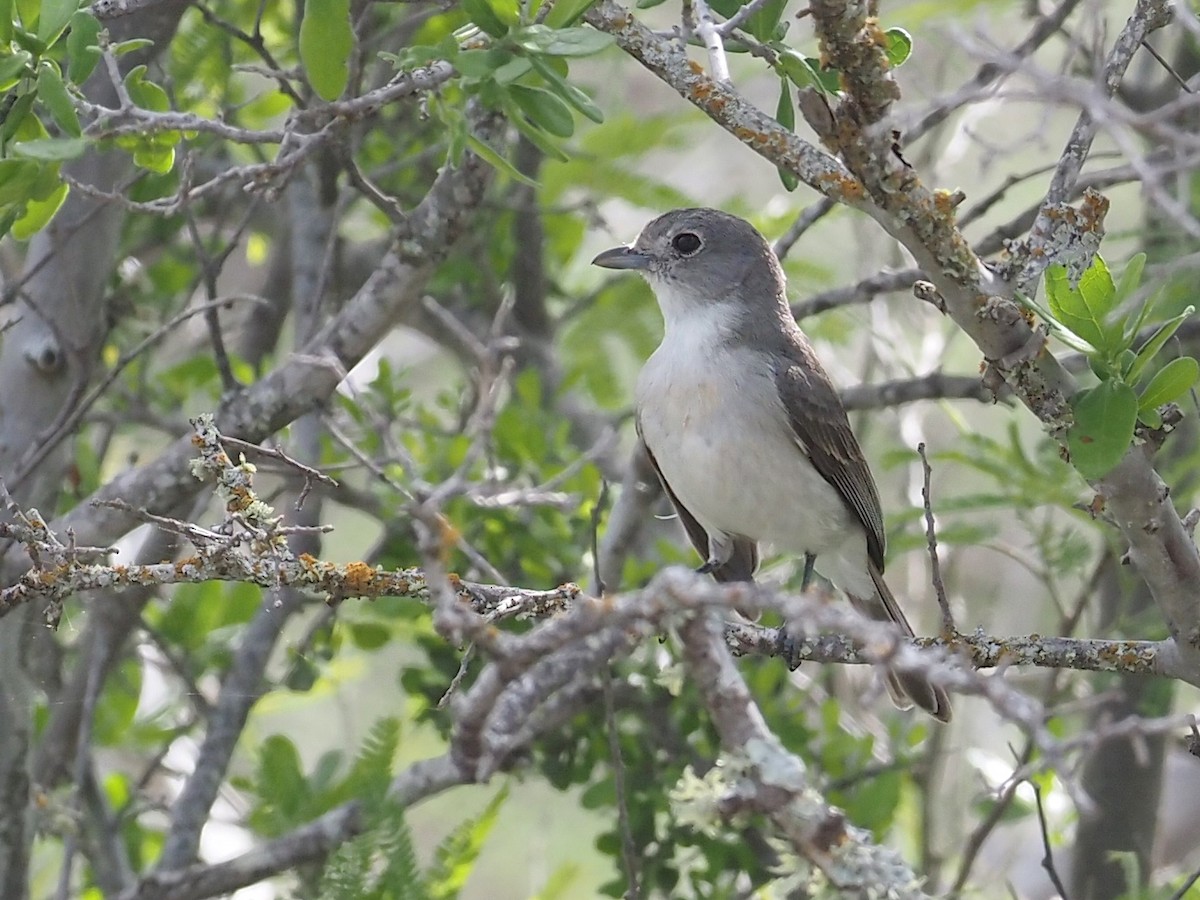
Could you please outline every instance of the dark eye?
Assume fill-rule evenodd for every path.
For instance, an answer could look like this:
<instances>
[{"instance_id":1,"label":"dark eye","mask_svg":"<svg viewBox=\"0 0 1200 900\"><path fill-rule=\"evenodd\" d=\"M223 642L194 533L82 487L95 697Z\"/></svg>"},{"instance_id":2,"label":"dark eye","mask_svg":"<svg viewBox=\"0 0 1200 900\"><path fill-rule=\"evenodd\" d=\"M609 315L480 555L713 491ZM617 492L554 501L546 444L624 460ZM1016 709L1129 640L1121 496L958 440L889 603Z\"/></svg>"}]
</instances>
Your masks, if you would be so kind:
<instances>
[{"instance_id":1,"label":"dark eye","mask_svg":"<svg viewBox=\"0 0 1200 900\"><path fill-rule=\"evenodd\" d=\"M694 233L688 232L684 232L675 236L672 240L672 247L683 256L690 256L696 253L702 247L702 242L699 236Z\"/></svg>"}]
</instances>

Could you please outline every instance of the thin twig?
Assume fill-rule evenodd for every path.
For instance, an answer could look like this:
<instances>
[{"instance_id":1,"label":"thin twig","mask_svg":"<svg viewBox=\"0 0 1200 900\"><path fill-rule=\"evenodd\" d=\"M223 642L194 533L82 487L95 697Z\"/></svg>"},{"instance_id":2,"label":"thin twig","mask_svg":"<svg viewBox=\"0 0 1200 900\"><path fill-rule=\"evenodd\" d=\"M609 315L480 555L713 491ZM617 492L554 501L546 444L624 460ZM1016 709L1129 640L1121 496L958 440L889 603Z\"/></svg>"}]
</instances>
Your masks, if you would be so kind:
<instances>
[{"instance_id":1,"label":"thin twig","mask_svg":"<svg viewBox=\"0 0 1200 900\"><path fill-rule=\"evenodd\" d=\"M1062 900L1069 900L1069 896L1055 867L1047 824L1043 806L1041 787L1036 783L1030 782L1034 792L1039 824L1044 850L1044 856L1040 864L1046 871L1052 883Z\"/></svg>"},{"instance_id":2,"label":"thin twig","mask_svg":"<svg viewBox=\"0 0 1200 900\"><path fill-rule=\"evenodd\" d=\"M1186 896L1191 888L1200 878L1200 869L1197 869L1191 876L1187 878L1178 890L1171 896L1170 900L1182 900Z\"/></svg>"},{"instance_id":3,"label":"thin twig","mask_svg":"<svg viewBox=\"0 0 1200 900\"><path fill-rule=\"evenodd\" d=\"M716 82L728 84L731 80L722 35L717 26L706 0L693 0L696 17L696 32L702 39L708 52L711 75Z\"/></svg>"},{"instance_id":4,"label":"thin twig","mask_svg":"<svg viewBox=\"0 0 1200 900\"><path fill-rule=\"evenodd\" d=\"M927 459L925 443L918 443L917 451L922 462L923 478L922 494L926 527L926 537L931 566L932 581L942 616L942 635L948 639L956 636L957 632L941 572L934 518L931 503L931 467Z\"/></svg>"}]
</instances>

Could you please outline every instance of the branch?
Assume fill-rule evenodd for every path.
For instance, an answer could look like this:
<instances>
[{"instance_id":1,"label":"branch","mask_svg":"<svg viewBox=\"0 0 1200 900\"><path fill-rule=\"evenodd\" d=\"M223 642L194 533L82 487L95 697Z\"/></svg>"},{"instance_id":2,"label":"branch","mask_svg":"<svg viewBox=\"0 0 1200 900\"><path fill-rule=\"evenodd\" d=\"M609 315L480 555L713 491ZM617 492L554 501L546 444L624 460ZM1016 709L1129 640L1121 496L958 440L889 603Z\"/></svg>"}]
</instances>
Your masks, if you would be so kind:
<instances>
[{"instance_id":1,"label":"branch","mask_svg":"<svg viewBox=\"0 0 1200 900\"><path fill-rule=\"evenodd\" d=\"M226 862L210 865L195 865L175 870L150 872L133 889L120 895L119 900L193 900L227 894L301 865L321 861L332 851L361 832L363 826L360 805L356 800L331 810L312 822ZM401 805L407 807L463 781L446 755L415 763L393 781L389 793Z\"/></svg>"},{"instance_id":2,"label":"branch","mask_svg":"<svg viewBox=\"0 0 1200 900\"><path fill-rule=\"evenodd\" d=\"M775 734L770 730L712 620L703 614L690 617L681 630L689 673L702 696L718 732L725 755L709 784L715 791L711 810L725 820L750 810L764 815L797 855L820 869L840 892L850 893L883 892L891 898L923 898L919 880L894 850L874 844L867 833L850 825L841 811L829 806L809 781L803 762L784 748ZM676 791L695 806L697 793L702 804L708 798L705 793L685 785Z\"/></svg>"},{"instance_id":3,"label":"branch","mask_svg":"<svg viewBox=\"0 0 1200 900\"><path fill-rule=\"evenodd\" d=\"M493 168L469 153L460 169L446 168L440 172L428 194L396 231L391 249L360 289L300 351L289 356L280 367L230 399L222 410L219 425L224 434L258 443L332 395L345 374L370 351L407 307L417 303L428 277L457 240L492 176ZM199 486L188 472L189 460L196 454L190 435L173 442L152 461L124 472L109 481L90 498L91 503L81 503L53 525L58 532L73 529L81 543L102 543L125 533L132 524L130 515L105 504L112 500L124 501L130 508L163 511L195 493ZM491 138L494 124L490 120L477 130ZM0 617L12 607L0 604Z\"/></svg>"},{"instance_id":4,"label":"branch","mask_svg":"<svg viewBox=\"0 0 1200 900\"><path fill-rule=\"evenodd\" d=\"M823 141L840 151L844 165L777 125L730 88L708 79L698 67L689 66L682 49L655 36L612 0L602 0L586 14L591 25L614 35L620 46L706 114L776 166L787 168L824 195L867 212L913 255L917 267L928 274L953 321L974 340L988 362L1055 437L1062 435L1071 420L1067 399L1077 391L1077 383L1052 355L1042 352L1045 341L1010 299L1016 286L984 267L956 226L950 195L925 188L914 170L894 155L889 128L863 126L886 109L892 87L879 46L860 47L858 41L872 37L866 0L815 3L809 8L831 66L841 72L846 97L833 106L821 96L802 104L802 110ZM1152 445L1132 446L1121 464L1095 484L1129 545L1129 557L1146 580L1176 640L1181 666L1200 674L1200 557L1169 499L1169 492L1151 464ZM1089 194L1077 210L1056 206L1053 248L1088 246L1101 231L1108 202ZM1165 3L1139 0L1136 23L1129 25L1110 58L1116 66L1130 52L1129 41L1161 21ZM1055 251L1046 243L1045 258L1055 260Z\"/></svg>"},{"instance_id":5,"label":"branch","mask_svg":"<svg viewBox=\"0 0 1200 900\"><path fill-rule=\"evenodd\" d=\"M613 36L620 47L746 145L793 173L815 190L837 201L855 205L863 200L862 186L850 172L835 159L781 126L728 85L708 77L700 66L689 60L685 48L675 41L659 37L636 20L627 9L611 0L600 0L585 15L586 22Z\"/></svg>"}]
</instances>

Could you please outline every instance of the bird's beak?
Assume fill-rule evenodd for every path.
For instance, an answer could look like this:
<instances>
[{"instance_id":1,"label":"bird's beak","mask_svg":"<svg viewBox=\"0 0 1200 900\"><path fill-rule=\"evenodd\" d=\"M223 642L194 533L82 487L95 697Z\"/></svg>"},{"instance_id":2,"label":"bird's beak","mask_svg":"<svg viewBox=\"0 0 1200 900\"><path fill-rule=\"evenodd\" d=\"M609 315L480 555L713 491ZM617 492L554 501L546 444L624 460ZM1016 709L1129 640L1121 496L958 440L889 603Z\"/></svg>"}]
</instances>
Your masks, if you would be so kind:
<instances>
[{"instance_id":1,"label":"bird's beak","mask_svg":"<svg viewBox=\"0 0 1200 900\"><path fill-rule=\"evenodd\" d=\"M650 258L644 254L636 251L631 247L618 247L602 252L592 260L592 264L604 268L623 270L644 270L650 266Z\"/></svg>"}]
</instances>

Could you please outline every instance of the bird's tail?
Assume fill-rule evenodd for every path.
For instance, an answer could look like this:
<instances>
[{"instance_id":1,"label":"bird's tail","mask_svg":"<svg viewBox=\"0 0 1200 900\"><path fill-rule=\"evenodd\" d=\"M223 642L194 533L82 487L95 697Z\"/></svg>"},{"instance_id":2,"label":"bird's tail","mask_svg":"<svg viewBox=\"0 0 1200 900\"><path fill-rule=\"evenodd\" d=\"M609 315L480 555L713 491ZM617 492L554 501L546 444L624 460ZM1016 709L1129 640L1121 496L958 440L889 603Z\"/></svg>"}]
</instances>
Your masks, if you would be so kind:
<instances>
[{"instance_id":1,"label":"bird's tail","mask_svg":"<svg viewBox=\"0 0 1200 900\"><path fill-rule=\"evenodd\" d=\"M943 689L932 684L922 674L888 672L886 682L893 704L902 709L910 708L914 703L940 721L949 723L952 713L949 697ZM895 623L907 637L915 636L912 629L877 567L871 562L870 573L876 589L875 596L864 598L848 595L852 603L858 611L878 621L889 621Z\"/></svg>"}]
</instances>

